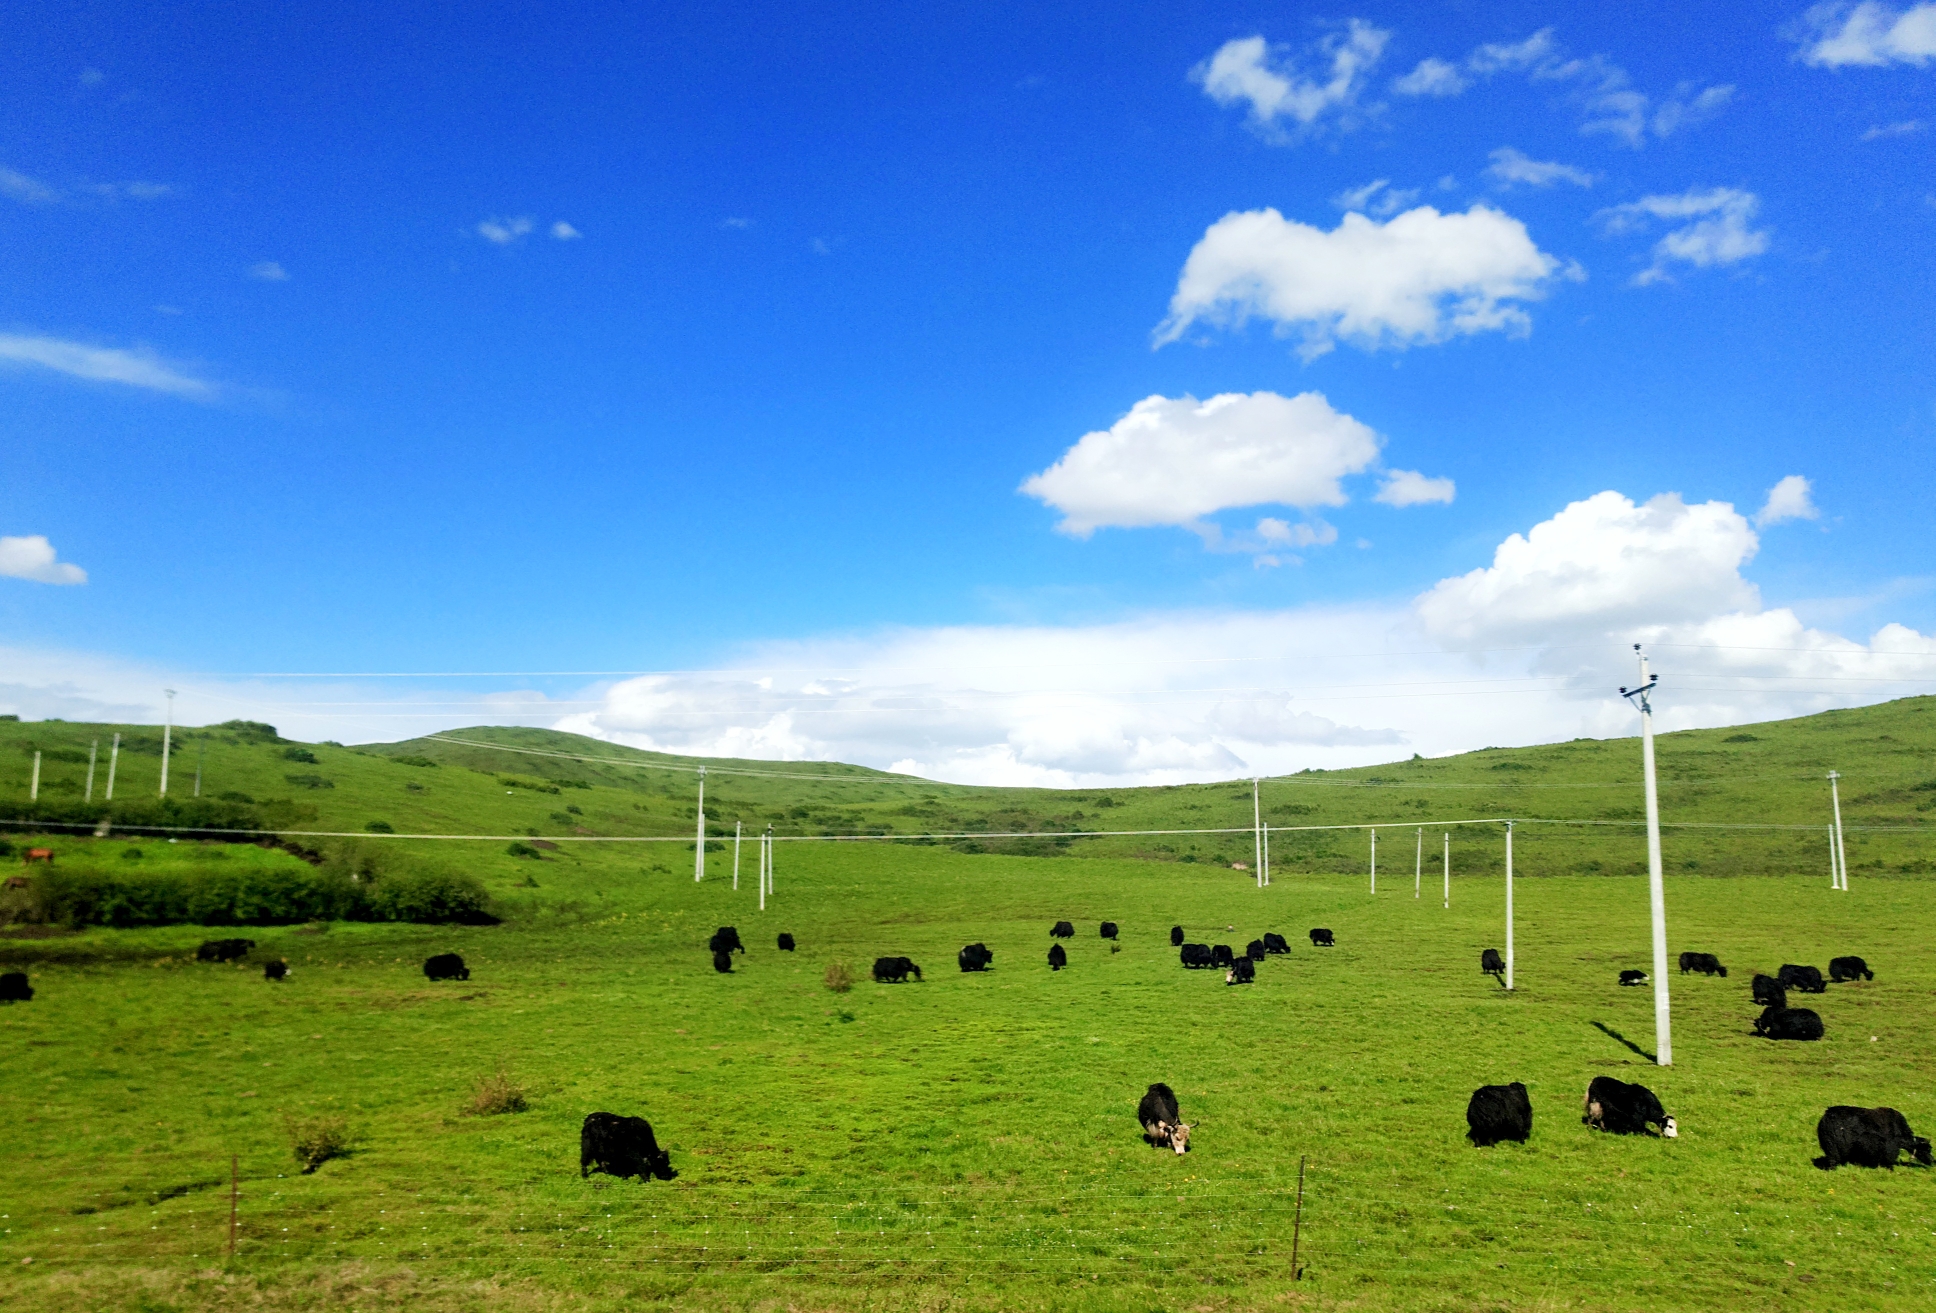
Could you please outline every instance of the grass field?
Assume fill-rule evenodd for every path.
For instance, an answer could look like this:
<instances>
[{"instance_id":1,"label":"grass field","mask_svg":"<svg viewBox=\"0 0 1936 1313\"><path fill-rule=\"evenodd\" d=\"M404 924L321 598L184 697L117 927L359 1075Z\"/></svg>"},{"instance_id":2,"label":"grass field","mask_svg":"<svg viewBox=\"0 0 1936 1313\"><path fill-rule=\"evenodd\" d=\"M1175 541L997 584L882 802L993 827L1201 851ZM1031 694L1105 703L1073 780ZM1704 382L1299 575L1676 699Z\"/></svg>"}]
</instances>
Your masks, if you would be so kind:
<instances>
[{"instance_id":1,"label":"grass field","mask_svg":"<svg viewBox=\"0 0 1936 1313\"><path fill-rule=\"evenodd\" d=\"M0 968L30 971L38 997L0 1012L0 1306L28 1309L376 1308L1385 1309L1915 1309L1936 1295L1936 1179L1926 1170L1817 1172L1812 1127L1828 1104L1895 1105L1926 1135L1936 1123L1936 931L1928 821L1936 800L1936 698L1774 724L1662 737L1663 805L1669 821L1825 822L1824 769L1844 772L1853 891L1830 892L1823 831L1668 830L1670 948L1718 952L1731 979L1674 978L1676 1066L1652 1067L1652 993L1614 985L1619 968L1649 965L1633 741L1581 742L1267 781L1265 811L1275 825L1380 823L1380 893L1368 895L1363 832L1280 834L1268 890L1226 863L1250 857L1248 834L1079 839L1075 830L1246 826L1247 785L1104 791L979 790L816 763L831 781L709 777L708 821L795 836L875 832L899 841L781 844L774 903L757 912L751 847L735 892L729 844L693 884L691 837L651 846L569 840L692 833L692 781L673 760L537 731L479 730L462 737L602 758L591 764L426 741L363 748L294 744L256 730L189 731L172 764L177 794L200 763L207 796L365 880L435 869L477 876L504 920L488 927L345 923L258 926L250 965L195 964L203 927L0 929ZM93 819L155 823L159 742L124 753L116 805L78 813L87 744L115 726L0 723L0 796L17 819L10 842L51 845L65 869L294 872L304 861L283 851L144 835L88 838ZM1609 821L1610 825L1519 829L1515 993L1477 972L1479 949L1502 945L1500 830L1455 830L1453 907L1440 908L1432 830L1422 900L1411 897L1415 828L1461 814ZM1813 1002L1829 1027L1823 1043L1776 1045L1751 1037L1750 972L1855 952L1879 975ZM681 1175L668 1184L577 1177L577 1124L597 1109L648 1116ZM1603 1071L1650 1084L1682 1126L1674 1142L1595 1136L1578 1124L1584 1086ZM1209 944L1282 931L1295 946L1243 989L1179 966L1166 934L1175 921ZM1537 1118L1530 1144L1473 1150L1462 1112L1473 1086L1515 1078L1530 1085ZM1169 1082L1200 1127L1184 1160L1141 1144L1134 1106L1153 1080ZM302 1175L287 1120L343 1116L353 1152ZM822 973L896 952L914 956L926 981L830 993ZM527 1091L526 1112L466 1115L474 1083L503 1071ZM750 948L732 976L712 972L703 941L731 922ZM1079 925L1068 971L1046 970L1047 926L1065 916ZM446 949L466 955L471 981L429 985L418 964ZM905 835L1065 830L1068 839L911 841ZM355 835L376 820L397 831L497 835L456 843ZM997 951L991 973L962 976L954 950L980 939ZM237 1255L226 1258L230 1155L242 1176ZM1297 1281L1292 1278L1298 1160L1308 1162ZM27 802L25 762L43 752L42 799ZM505 838L544 836L557 846L514 857ZM33 828L56 814L86 816L79 833ZM292 979L265 983L262 958L287 957ZM1095 933L1104 918L1124 927L1116 954ZM1308 947L1312 925L1337 931L1336 950Z\"/></svg>"},{"instance_id":2,"label":"grass field","mask_svg":"<svg viewBox=\"0 0 1936 1313\"><path fill-rule=\"evenodd\" d=\"M1936 974L1926 882L1859 878L1846 896L1807 878L1673 879L1673 946L1715 950L1735 969L1729 981L1675 977L1677 1066L1653 1070L1614 1035L1651 1046L1651 994L1613 985L1619 967L1646 964L1645 884L1630 879L1548 878L1518 884L1518 989L1510 996L1476 971L1478 949L1499 942L1501 883L1492 873L1456 877L1451 912L1400 887L1285 872L1264 892L1239 873L1135 861L972 856L931 849L834 847L792 858L764 918L728 882L581 870L603 889L601 914L570 924L257 930L258 954L287 956L296 973L277 987L252 968L195 965L193 927L27 941L39 998L5 1010L2 1297L14 1307L533 1306L1105 1308L1252 1307L1918 1308L1936 1294L1936 1180L1923 1170L1818 1172L1813 1122L1828 1103L1894 1104L1922 1131L1936 1124L1929 1033ZM1781 1047L1749 1036L1748 970L1848 951L1868 956L1879 977L1820 999L1827 1040ZM578 1178L576 1124L594 1108L647 1115L674 1156L675 1183ZM1678 1141L1613 1139L1579 1126L1581 1091L1601 1071L1646 1080L1681 1121ZM1246 989L1178 966L1166 938L1173 920L1210 943L1284 930L1295 946ZM1464 1098L1479 1082L1526 1080L1537 1110L1531 1143L1476 1151L1462 1140ZM1137 1097L1162 1078L1202 1123L1187 1159L1144 1148L1133 1119ZM291 1159L283 1117L345 1113L355 1152L304 1177ZM927 970L925 983L826 991L825 965L906 951ZM472 1082L504 1066L531 1091L531 1110L494 1118L460 1113ZM714 975L699 946L718 923L738 924L750 949L732 976ZM416 964L442 949L462 951L475 971L466 984L427 985ZM1057 915L1079 922L1068 971L1046 970L1047 925ZM240 1244L224 1260L229 1154L241 1161ZM1310 1158L1301 1245L1304 1280L1290 1278L1298 1158ZM996 949L994 971L961 976L952 951L976 938ZM1338 931L1335 951L1311 950L1301 932L1317 923ZM1125 927L1116 955L1095 934L1103 917ZM770 947L782 927L801 937L794 956Z\"/></svg>"}]
</instances>

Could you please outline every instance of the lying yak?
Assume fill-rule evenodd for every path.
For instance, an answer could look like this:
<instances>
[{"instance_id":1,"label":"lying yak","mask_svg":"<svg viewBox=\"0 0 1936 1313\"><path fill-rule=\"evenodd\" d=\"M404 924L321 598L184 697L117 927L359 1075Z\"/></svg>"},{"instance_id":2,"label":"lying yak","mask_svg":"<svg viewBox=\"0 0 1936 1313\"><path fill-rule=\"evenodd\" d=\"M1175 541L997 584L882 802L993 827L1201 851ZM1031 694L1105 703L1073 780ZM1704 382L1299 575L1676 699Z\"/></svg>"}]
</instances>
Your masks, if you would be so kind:
<instances>
[{"instance_id":1,"label":"lying yak","mask_svg":"<svg viewBox=\"0 0 1936 1313\"><path fill-rule=\"evenodd\" d=\"M1137 1115L1147 1143L1154 1147L1170 1147L1178 1156L1187 1152L1189 1133L1194 1125L1182 1122L1175 1093L1165 1084L1160 1082L1151 1085L1140 1102Z\"/></svg>"},{"instance_id":2,"label":"lying yak","mask_svg":"<svg viewBox=\"0 0 1936 1313\"><path fill-rule=\"evenodd\" d=\"M1659 1126L1662 1138L1676 1138L1677 1124L1674 1118L1667 1116L1654 1093L1643 1085L1623 1082L1605 1075L1592 1079L1587 1092L1582 1122L1592 1128L1622 1135L1651 1134L1649 1126Z\"/></svg>"},{"instance_id":3,"label":"lying yak","mask_svg":"<svg viewBox=\"0 0 1936 1313\"><path fill-rule=\"evenodd\" d=\"M16 971L0 974L0 1002L9 1003L31 1001L34 996L34 992L25 973Z\"/></svg>"},{"instance_id":4,"label":"lying yak","mask_svg":"<svg viewBox=\"0 0 1936 1313\"><path fill-rule=\"evenodd\" d=\"M264 963L264 976L267 981L283 981L291 974L285 959L276 959Z\"/></svg>"}]
</instances>

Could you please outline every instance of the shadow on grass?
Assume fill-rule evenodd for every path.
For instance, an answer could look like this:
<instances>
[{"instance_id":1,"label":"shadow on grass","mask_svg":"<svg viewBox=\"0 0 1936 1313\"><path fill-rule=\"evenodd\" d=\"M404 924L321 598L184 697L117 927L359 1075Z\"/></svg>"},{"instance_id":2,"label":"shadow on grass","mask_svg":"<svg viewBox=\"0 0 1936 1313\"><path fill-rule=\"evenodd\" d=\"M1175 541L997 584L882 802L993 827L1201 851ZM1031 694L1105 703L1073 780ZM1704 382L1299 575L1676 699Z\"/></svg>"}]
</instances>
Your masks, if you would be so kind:
<instances>
[{"instance_id":1,"label":"shadow on grass","mask_svg":"<svg viewBox=\"0 0 1936 1313\"><path fill-rule=\"evenodd\" d=\"M1646 1059L1650 1062L1658 1063L1657 1055L1649 1052L1629 1040L1621 1034L1600 1022L1596 1021L1591 1023L1600 1031L1618 1042L1637 1055Z\"/></svg>"}]
</instances>

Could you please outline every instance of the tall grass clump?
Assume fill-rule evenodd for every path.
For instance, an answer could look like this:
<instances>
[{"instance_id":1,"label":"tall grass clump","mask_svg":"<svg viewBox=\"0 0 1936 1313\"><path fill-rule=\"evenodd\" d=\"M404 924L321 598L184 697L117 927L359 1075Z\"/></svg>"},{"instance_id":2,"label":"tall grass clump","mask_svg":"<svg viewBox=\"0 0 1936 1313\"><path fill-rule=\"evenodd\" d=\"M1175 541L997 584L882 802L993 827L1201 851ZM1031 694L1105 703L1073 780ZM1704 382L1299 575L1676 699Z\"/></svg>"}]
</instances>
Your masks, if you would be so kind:
<instances>
[{"instance_id":1,"label":"tall grass clump","mask_svg":"<svg viewBox=\"0 0 1936 1313\"><path fill-rule=\"evenodd\" d=\"M823 978L823 982L826 988L836 993L844 994L850 991L855 982L854 972L845 962L836 961L829 964Z\"/></svg>"},{"instance_id":2,"label":"tall grass clump","mask_svg":"<svg viewBox=\"0 0 1936 1313\"><path fill-rule=\"evenodd\" d=\"M314 1173L326 1160L347 1155L350 1145L347 1121L343 1116L321 1116L307 1119L288 1116L284 1123L294 1156L304 1174Z\"/></svg>"},{"instance_id":3,"label":"tall grass clump","mask_svg":"<svg viewBox=\"0 0 1936 1313\"><path fill-rule=\"evenodd\" d=\"M500 1115L526 1111L529 1105L524 1086L515 1081L503 1067L494 1074L479 1078L474 1084L470 1098L463 1108L465 1115L482 1116Z\"/></svg>"}]
</instances>

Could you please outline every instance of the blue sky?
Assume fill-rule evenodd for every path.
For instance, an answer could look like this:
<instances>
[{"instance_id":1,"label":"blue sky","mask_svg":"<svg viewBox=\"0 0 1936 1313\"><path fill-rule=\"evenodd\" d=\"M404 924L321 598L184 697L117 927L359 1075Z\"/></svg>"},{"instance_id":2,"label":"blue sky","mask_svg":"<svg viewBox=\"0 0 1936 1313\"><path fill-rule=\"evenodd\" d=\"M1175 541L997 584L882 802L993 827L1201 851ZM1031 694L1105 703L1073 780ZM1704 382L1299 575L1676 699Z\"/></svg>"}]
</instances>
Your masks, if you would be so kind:
<instances>
[{"instance_id":1,"label":"blue sky","mask_svg":"<svg viewBox=\"0 0 1936 1313\"><path fill-rule=\"evenodd\" d=\"M392 738L440 725L516 718L681 750L838 757L962 778L1043 782L1200 777L1602 732L1630 725L1607 690L1641 637L1704 691L1669 714L1707 724L1932 690L1936 597L1928 531L1936 416L1931 263L1936 224L1936 4L1831 7L1462 5L1013 7L208 6L190 16L125 5L19 5L0 20L0 538L0 701L30 715L160 717L159 685L181 686L184 719L255 715L312 738ZM243 672L664 671L666 677L288 681Z\"/></svg>"}]
</instances>

